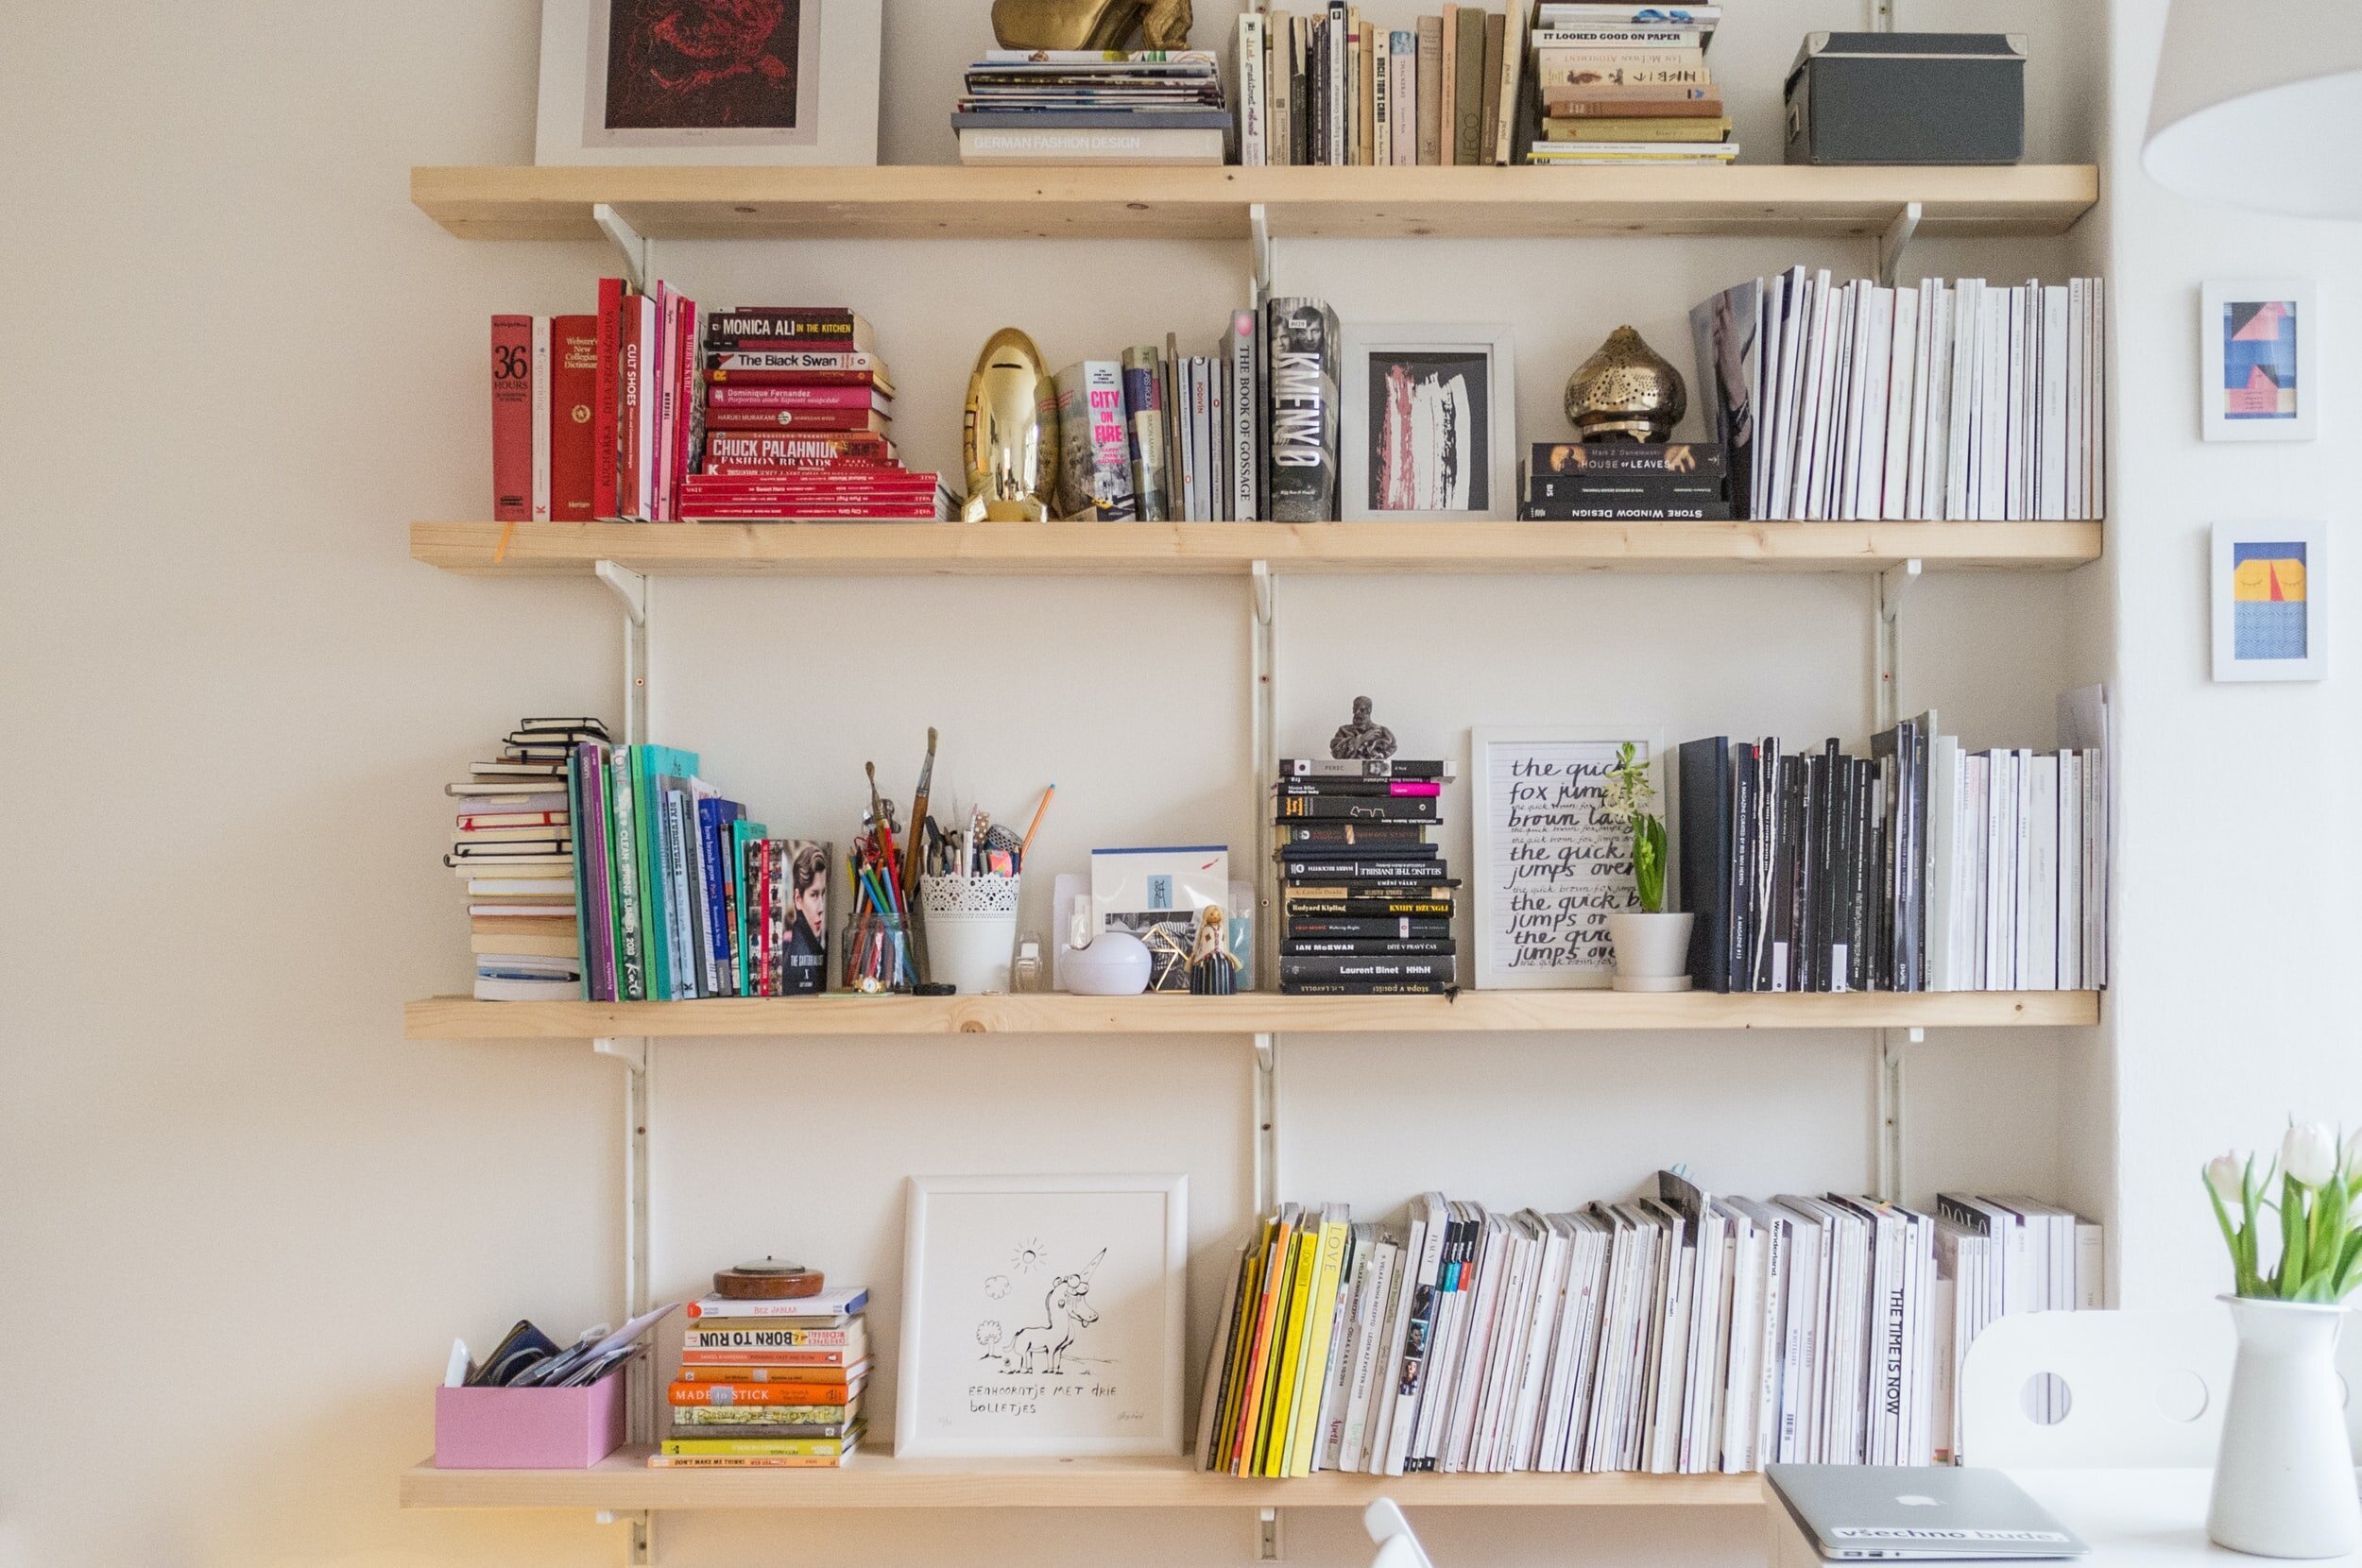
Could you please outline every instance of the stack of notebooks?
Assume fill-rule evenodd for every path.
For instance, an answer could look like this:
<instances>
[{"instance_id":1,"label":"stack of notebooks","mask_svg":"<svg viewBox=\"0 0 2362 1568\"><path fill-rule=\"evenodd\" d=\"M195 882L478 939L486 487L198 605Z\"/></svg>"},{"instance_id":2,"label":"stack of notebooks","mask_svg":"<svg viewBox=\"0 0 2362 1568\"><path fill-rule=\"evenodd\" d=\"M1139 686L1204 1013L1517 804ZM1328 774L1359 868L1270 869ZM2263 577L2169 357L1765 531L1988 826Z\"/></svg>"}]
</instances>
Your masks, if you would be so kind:
<instances>
[{"instance_id":1,"label":"stack of notebooks","mask_svg":"<svg viewBox=\"0 0 2362 1568\"><path fill-rule=\"evenodd\" d=\"M1533 444L1523 473L1524 496L1519 516L1530 520L1728 520L1734 516L1726 486L1723 447L1709 443L1599 442Z\"/></svg>"},{"instance_id":2,"label":"stack of notebooks","mask_svg":"<svg viewBox=\"0 0 2362 1568\"><path fill-rule=\"evenodd\" d=\"M1284 759L1275 792L1283 919L1278 945L1279 991L1298 995L1384 995L1446 993L1457 988L1456 953L1450 925L1457 885L1428 830L1438 821L1441 788L1448 774L1442 760Z\"/></svg>"},{"instance_id":3,"label":"stack of notebooks","mask_svg":"<svg viewBox=\"0 0 2362 1568\"><path fill-rule=\"evenodd\" d=\"M1283 1205L1241 1252L1215 1332L1201 1404L1196 1459L1207 1470L1270 1478L1314 1473L1551 1472L1748 1473L1772 1463L1925 1465L1953 1454L1952 1380L1968 1340L2000 1312L2100 1305L2100 1228L2062 1209L2020 1199L1943 1198L1943 1219L1868 1197L1718 1198L1664 1170L1640 1196L1559 1213L1501 1213L1430 1192L1412 1203L1403 1227L1356 1224L1344 1205ZM1990 1261L2008 1253L2007 1278Z\"/></svg>"},{"instance_id":4,"label":"stack of notebooks","mask_svg":"<svg viewBox=\"0 0 2362 1568\"><path fill-rule=\"evenodd\" d=\"M1217 57L1210 51L1034 51L995 49L967 71L967 90L951 118L963 163L1013 165L1142 164L1223 164L1225 161L1232 116L1225 110Z\"/></svg>"},{"instance_id":5,"label":"stack of notebooks","mask_svg":"<svg viewBox=\"0 0 2362 1568\"><path fill-rule=\"evenodd\" d=\"M1844 756L1834 738L1818 750L1785 752L1776 738L1750 743L1714 736L1680 747L1682 906L1696 915L1689 974L1697 987L1719 992L2029 990L2097 989L2106 982L2107 790L2098 750L1965 752L1927 713L1874 736L1870 757Z\"/></svg>"},{"instance_id":6,"label":"stack of notebooks","mask_svg":"<svg viewBox=\"0 0 2362 1568\"><path fill-rule=\"evenodd\" d=\"M863 1312L868 1293L865 1287L839 1287L803 1298L748 1301L709 1296L691 1304L677 1376L669 1388L670 1429L647 1462L657 1468L835 1468L855 1454L864 1429L860 1399L870 1364Z\"/></svg>"},{"instance_id":7,"label":"stack of notebooks","mask_svg":"<svg viewBox=\"0 0 2362 1568\"><path fill-rule=\"evenodd\" d=\"M684 479L678 515L685 520L941 519L949 517L949 496L937 473L903 469L889 434L894 383L877 350L869 321L844 306L743 306L709 315L701 346L705 397L701 472Z\"/></svg>"},{"instance_id":8,"label":"stack of notebooks","mask_svg":"<svg viewBox=\"0 0 2362 1568\"><path fill-rule=\"evenodd\" d=\"M573 892L585 914L579 925L579 995L589 1000L673 1000L714 997L807 995L825 990L828 846L809 841L771 839L766 828L698 775L698 755L661 745L614 746L590 740L574 746L556 783L581 830L582 855L568 861Z\"/></svg>"},{"instance_id":9,"label":"stack of notebooks","mask_svg":"<svg viewBox=\"0 0 2362 1568\"><path fill-rule=\"evenodd\" d=\"M1542 4L1530 41L1541 117L1529 160L1537 164L1597 166L1602 164L1729 164L1737 155L1719 87L1712 80L1703 58L1719 18L1719 6L1634 8L1631 4Z\"/></svg>"},{"instance_id":10,"label":"stack of notebooks","mask_svg":"<svg viewBox=\"0 0 2362 1568\"><path fill-rule=\"evenodd\" d=\"M507 735L498 759L471 764L470 780L445 786L457 810L453 845L444 861L463 881L469 904L475 969L473 995L479 1000L568 1000L582 995L574 829L568 785L569 755L576 744L604 744L608 731L596 718L525 718Z\"/></svg>"}]
</instances>

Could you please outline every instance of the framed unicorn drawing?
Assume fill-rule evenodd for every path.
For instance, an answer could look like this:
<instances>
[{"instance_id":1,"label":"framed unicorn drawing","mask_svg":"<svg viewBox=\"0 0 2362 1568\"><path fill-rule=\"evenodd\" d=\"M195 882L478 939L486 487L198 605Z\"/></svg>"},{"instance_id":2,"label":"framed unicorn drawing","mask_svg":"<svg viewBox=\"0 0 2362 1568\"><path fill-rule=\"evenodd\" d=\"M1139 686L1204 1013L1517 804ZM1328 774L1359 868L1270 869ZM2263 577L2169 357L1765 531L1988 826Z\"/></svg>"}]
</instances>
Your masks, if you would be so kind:
<instances>
[{"instance_id":1,"label":"framed unicorn drawing","mask_svg":"<svg viewBox=\"0 0 2362 1568\"><path fill-rule=\"evenodd\" d=\"M1175 1175L910 1177L894 1452L919 1457L1077 1457L1178 1454L1184 1440L1182 1394L1187 1245L1187 1177Z\"/></svg>"}]
</instances>

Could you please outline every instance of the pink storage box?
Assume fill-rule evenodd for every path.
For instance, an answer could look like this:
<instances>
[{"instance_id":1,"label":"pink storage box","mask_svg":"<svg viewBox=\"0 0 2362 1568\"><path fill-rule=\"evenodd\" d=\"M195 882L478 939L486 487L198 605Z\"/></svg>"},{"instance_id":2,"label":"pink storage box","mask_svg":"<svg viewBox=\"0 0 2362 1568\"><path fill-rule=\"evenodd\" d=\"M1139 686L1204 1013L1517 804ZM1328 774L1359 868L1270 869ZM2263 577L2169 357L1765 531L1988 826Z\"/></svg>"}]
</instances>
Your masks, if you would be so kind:
<instances>
[{"instance_id":1,"label":"pink storage box","mask_svg":"<svg viewBox=\"0 0 2362 1568\"><path fill-rule=\"evenodd\" d=\"M578 1388L436 1388L435 1466L448 1469L573 1469L592 1467L623 1444L625 1435L625 1367L619 1366L593 1384Z\"/></svg>"}]
</instances>

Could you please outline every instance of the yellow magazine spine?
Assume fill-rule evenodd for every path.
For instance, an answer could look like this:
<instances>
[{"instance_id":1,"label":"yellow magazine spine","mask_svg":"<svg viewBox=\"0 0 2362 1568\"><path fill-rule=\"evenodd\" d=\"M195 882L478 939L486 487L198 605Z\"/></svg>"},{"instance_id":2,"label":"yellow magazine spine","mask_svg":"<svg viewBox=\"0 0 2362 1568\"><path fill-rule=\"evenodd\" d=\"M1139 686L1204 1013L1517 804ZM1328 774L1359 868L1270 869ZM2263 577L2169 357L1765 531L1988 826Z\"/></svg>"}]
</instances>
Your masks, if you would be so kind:
<instances>
[{"instance_id":1,"label":"yellow magazine spine","mask_svg":"<svg viewBox=\"0 0 2362 1568\"><path fill-rule=\"evenodd\" d=\"M1350 1228L1342 1219L1324 1222L1320 1229L1317 1275L1314 1281L1305 1367L1300 1379L1303 1395L1293 1427L1285 1474L1291 1476L1308 1476L1317 1441L1321 1409L1327 1388L1328 1349L1333 1334L1337 1294Z\"/></svg>"},{"instance_id":2,"label":"yellow magazine spine","mask_svg":"<svg viewBox=\"0 0 2362 1568\"><path fill-rule=\"evenodd\" d=\"M1241 1413L1229 1467L1234 1474L1253 1474L1256 1440L1264 1405L1264 1376L1270 1352L1270 1336L1283 1298L1284 1266L1289 1253L1287 1242L1291 1232L1283 1217L1275 1217L1271 1223L1270 1240L1265 1251L1267 1272L1259 1301L1255 1332L1249 1345Z\"/></svg>"},{"instance_id":3,"label":"yellow magazine spine","mask_svg":"<svg viewBox=\"0 0 2362 1568\"><path fill-rule=\"evenodd\" d=\"M1275 1411L1262 1474L1269 1478L1284 1478L1296 1409L1303 1390L1302 1361L1308 1335L1313 1280L1318 1270L1320 1237L1317 1226L1309 1228L1298 1237L1291 1292L1289 1330L1282 1361L1279 1398Z\"/></svg>"},{"instance_id":4,"label":"yellow magazine spine","mask_svg":"<svg viewBox=\"0 0 2362 1568\"><path fill-rule=\"evenodd\" d=\"M1277 1296L1275 1319L1258 1380L1261 1389L1252 1449L1246 1457L1246 1475L1263 1475L1275 1421L1279 1419L1284 1347L1289 1330L1295 1268L1301 1233L1292 1229L1286 1236L1277 1272Z\"/></svg>"},{"instance_id":5,"label":"yellow magazine spine","mask_svg":"<svg viewBox=\"0 0 2362 1568\"><path fill-rule=\"evenodd\" d=\"M1241 1298L1226 1350L1226 1376L1223 1405L1218 1414L1214 1469L1226 1469L1235 1446L1238 1415L1244 1403L1243 1382L1249 1360L1254 1324L1259 1313L1270 1239L1270 1223L1266 1223L1258 1245L1252 1254L1241 1283Z\"/></svg>"}]
</instances>

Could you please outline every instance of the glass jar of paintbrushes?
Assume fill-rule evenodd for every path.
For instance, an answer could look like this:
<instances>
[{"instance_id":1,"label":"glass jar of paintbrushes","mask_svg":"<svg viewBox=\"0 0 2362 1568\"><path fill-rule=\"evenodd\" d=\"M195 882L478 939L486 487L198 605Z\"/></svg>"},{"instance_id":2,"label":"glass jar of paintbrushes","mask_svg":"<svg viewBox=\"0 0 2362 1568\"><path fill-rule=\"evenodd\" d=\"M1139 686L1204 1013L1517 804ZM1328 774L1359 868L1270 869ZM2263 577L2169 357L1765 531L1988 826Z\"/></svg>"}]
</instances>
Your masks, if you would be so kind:
<instances>
[{"instance_id":1,"label":"glass jar of paintbrushes","mask_svg":"<svg viewBox=\"0 0 2362 1568\"><path fill-rule=\"evenodd\" d=\"M842 975L844 989L861 995L909 995L916 989L918 974L909 939L906 903L900 884L900 860L891 810L879 802L873 789L873 807L847 857L852 906L846 924Z\"/></svg>"}]
</instances>

